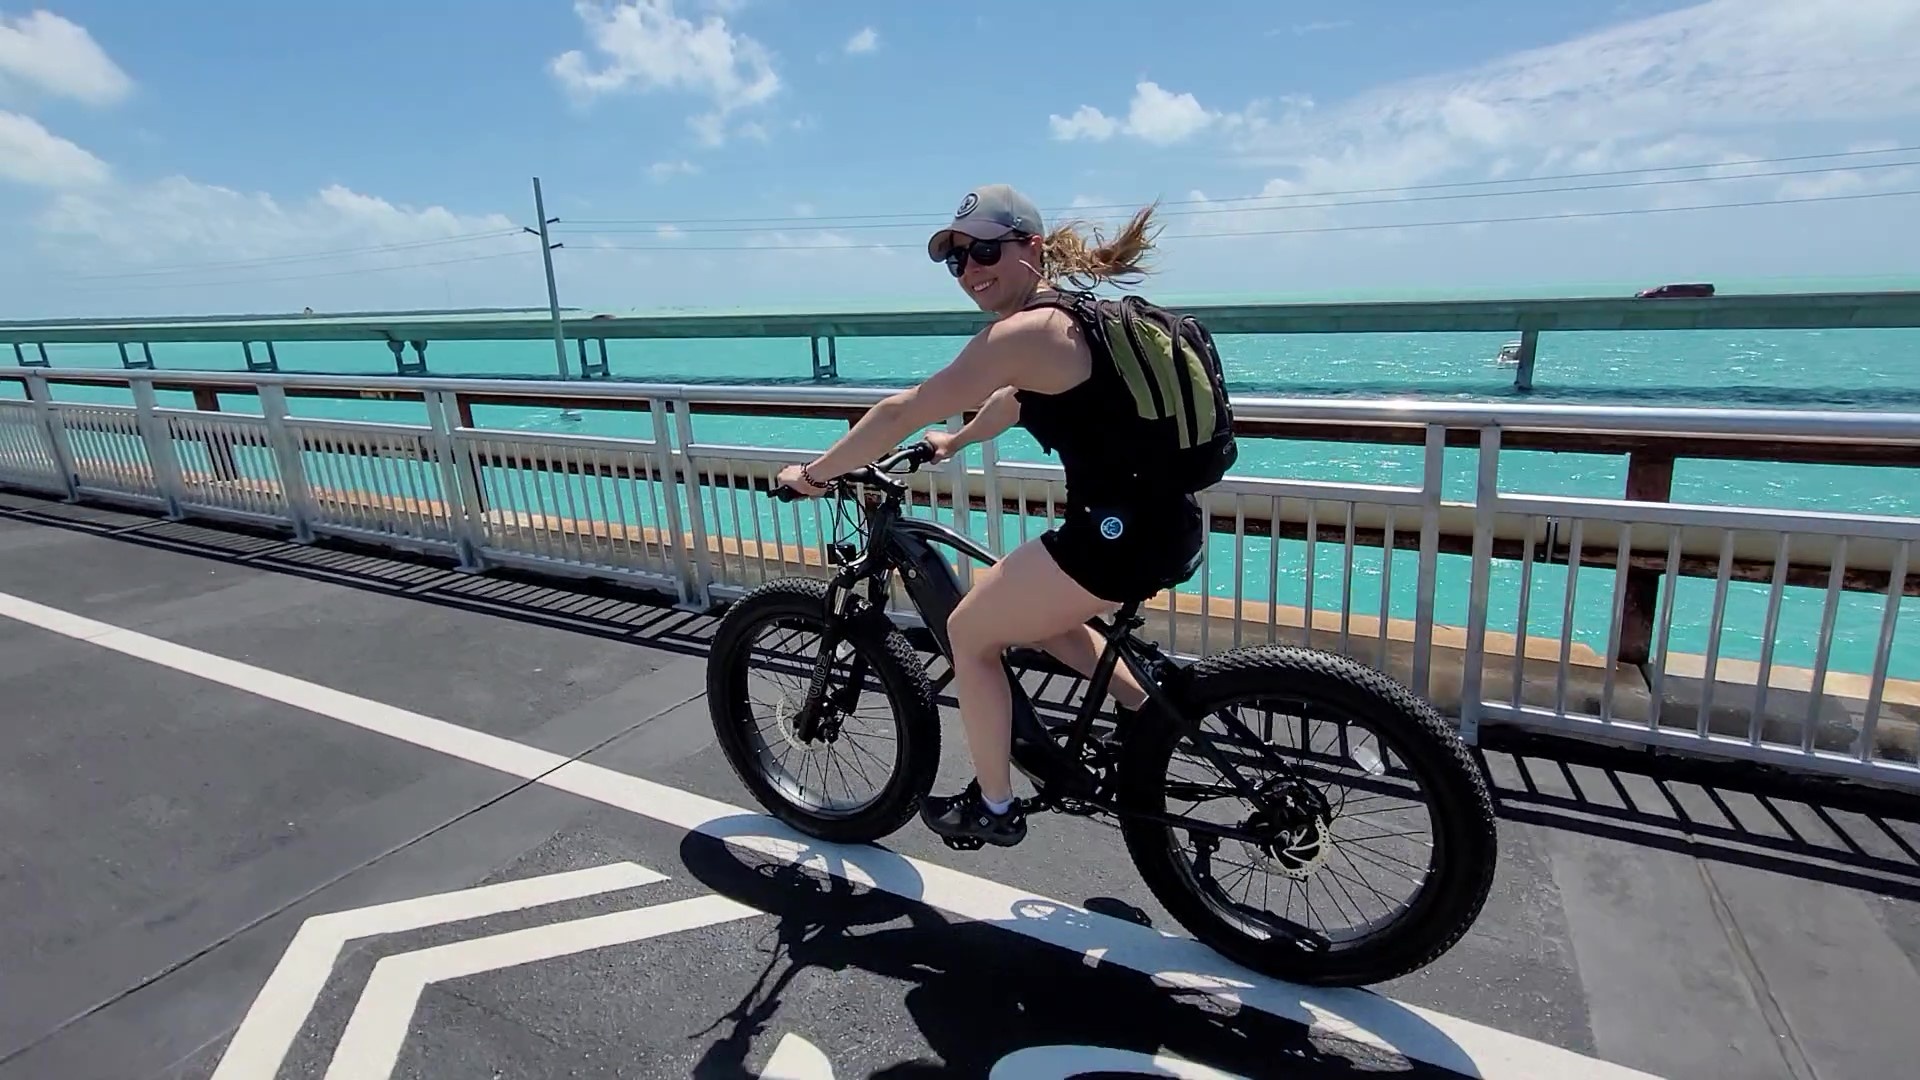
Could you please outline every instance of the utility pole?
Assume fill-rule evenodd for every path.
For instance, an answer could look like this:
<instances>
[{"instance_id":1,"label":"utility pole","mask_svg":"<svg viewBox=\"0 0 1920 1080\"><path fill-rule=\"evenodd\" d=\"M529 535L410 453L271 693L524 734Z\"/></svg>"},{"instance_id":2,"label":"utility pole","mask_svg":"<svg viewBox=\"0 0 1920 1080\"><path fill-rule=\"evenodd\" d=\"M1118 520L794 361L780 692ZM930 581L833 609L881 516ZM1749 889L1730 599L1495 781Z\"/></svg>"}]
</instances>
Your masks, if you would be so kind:
<instances>
[{"instance_id":1,"label":"utility pole","mask_svg":"<svg viewBox=\"0 0 1920 1080\"><path fill-rule=\"evenodd\" d=\"M559 221L558 217L546 218L540 181L536 175L533 180L537 216L540 222L538 230L523 226L523 231L538 236L542 244L542 251L553 326L554 340L559 377L563 380L568 378L564 337L551 252L564 244L549 242L548 226Z\"/></svg>"}]
</instances>

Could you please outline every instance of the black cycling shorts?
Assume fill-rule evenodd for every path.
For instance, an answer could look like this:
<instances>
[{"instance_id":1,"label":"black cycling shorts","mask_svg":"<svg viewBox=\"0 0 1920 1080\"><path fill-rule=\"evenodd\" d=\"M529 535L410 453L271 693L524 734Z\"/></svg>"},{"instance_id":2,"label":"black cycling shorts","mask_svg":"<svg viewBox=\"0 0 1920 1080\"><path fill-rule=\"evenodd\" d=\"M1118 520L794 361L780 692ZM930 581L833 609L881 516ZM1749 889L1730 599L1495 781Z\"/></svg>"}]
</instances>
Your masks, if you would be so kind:
<instances>
[{"instance_id":1,"label":"black cycling shorts","mask_svg":"<svg viewBox=\"0 0 1920 1080\"><path fill-rule=\"evenodd\" d=\"M1042 534L1041 541L1065 574L1095 596L1116 603L1144 600L1191 577L1197 571L1206 540L1206 520L1197 500L1190 495L1173 500L1116 504L1068 505L1058 526Z\"/></svg>"}]
</instances>

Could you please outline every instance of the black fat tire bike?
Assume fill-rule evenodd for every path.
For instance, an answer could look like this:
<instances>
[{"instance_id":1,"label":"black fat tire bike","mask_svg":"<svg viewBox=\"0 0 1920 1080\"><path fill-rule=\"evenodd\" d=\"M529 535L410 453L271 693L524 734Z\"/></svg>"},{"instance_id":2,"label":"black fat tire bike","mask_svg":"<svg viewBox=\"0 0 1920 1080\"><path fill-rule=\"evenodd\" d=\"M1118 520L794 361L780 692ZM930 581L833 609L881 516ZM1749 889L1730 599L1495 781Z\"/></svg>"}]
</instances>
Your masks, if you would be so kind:
<instances>
[{"instance_id":1,"label":"black fat tire bike","mask_svg":"<svg viewBox=\"0 0 1920 1080\"><path fill-rule=\"evenodd\" d=\"M1013 763L1035 789L1028 810L1117 817L1129 858L1156 900L1197 939L1230 959L1272 977L1308 985L1364 985L1390 980L1425 966L1450 949L1476 920L1490 890L1498 849L1490 790L1457 732L1426 702L1385 674L1339 654L1275 642L1240 646L1187 663L1135 633L1145 622L1132 602L1093 626L1106 642L1073 718L1046 725L1011 664ZM941 763L940 681L885 610L895 574L940 654L952 661L945 623L964 593L952 567L933 549L942 543L990 566L995 558L964 535L901 511L907 488L892 470L929 463L935 452L923 441L837 479L829 494L861 506L863 546L837 540L825 546L833 577L770 579L731 603L717 627L708 667L709 706L718 742L741 782L768 812L805 835L833 842L874 843L913 818ZM1415 893L1373 925L1355 929L1312 925L1312 900L1326 898L1342 920L1359 911L1376 875L1423 876ZM1413 842L1397 854L1367 845L1416 835L1391 831L1374 801L1415 786L1433 839ZM1150 696L1148 705L1096 733L1095 723L1117 664L1124 664ZM758 717L748 675L789 675L793 687ZM1209 803L1238 798L1244 806L1219 822L1170 811L1171 799ZM882 696L886 736L855 731L861 696L871 690ZM1207 784L1169 775L1182 753L1218 767L1223 779ZM836 800L831 792L875 771L884 776L871 796ZM1323 785L1339 768L1354 769L1361 795L1331 795ZM1279 872L1281 888L1246 886L1236 898L1234 884L1262 867ZM1298 760L1287 760L1273 737L1301 732ZM821 642L811 661L797 657L793 639L808 634ZM1316 749L1308 724L1333 722L1335 734ZM1265 701L1258 732L1237 710ZM1357 724L1371 729L1378 748L1366 749L1352 735ZM804 497L783 486L768 493L782 501Z\"/></svg>"}]
</instances>

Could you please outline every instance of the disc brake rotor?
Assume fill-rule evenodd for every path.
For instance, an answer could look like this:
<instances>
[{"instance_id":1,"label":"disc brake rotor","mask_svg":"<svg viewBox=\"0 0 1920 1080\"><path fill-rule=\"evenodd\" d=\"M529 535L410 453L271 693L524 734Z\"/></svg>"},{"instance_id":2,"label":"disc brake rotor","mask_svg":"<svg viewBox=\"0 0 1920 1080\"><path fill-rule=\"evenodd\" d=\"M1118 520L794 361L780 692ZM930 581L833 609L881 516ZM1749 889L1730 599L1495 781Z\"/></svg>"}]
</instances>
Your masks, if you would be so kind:
<instances>
[{"instance_id":1,"label":"disc brake rotor","mask_svg":"<svg viewBox=\"0 0 1920 1080\"><path fill-rule=\"evenodd\" d=\"M808 745L797 736L796 723L803 700L790 693L782 692L778 701L773 704L775 725L782 739L792 748L804 752L809 749Z\"/></svg>"},{"instance_id":2,"label":"disc brake rotor","mask_svg":"<svg viewBox=\"0 0 1920 1080\"><path fill-rule=\"evenodd\" d=\"M1309 785L1300 784L1292 790L1279 793L1285 805L1280 814L1263 808L1246 820L1246 827L1266 837L1255 846L1258 851L1257 862L1266 869L1293 880L1306 880L1326 863L1331 850L1332 811L1323 794ZM1290 819L1291 823L1283 822L1279 817Z\"/></svg>"},{"instance_id":3,"label":"disc brake rotor","mask_svg":"<svg viewBox=\"0 0 1920 1080\"><path fill-rule=\"evenodd\" d=\"M1321 816L1296 829L1282 830L1275 839L1259 845L1259 863L1264 868L1293 880L1306 880L1325 864L1331 849L1330 835L1331 821Z\"/></svg>"}]
</instances>

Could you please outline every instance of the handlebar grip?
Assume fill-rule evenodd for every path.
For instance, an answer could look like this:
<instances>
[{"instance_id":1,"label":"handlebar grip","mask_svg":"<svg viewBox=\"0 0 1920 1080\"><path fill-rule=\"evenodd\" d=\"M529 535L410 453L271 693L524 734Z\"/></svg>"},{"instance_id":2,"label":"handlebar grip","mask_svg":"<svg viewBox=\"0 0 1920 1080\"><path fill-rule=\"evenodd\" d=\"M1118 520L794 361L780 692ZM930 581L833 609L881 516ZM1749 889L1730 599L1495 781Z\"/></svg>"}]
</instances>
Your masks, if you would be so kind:
<instances>
[{"instance_id":1,"label":"handlebar grip","mask_svg":"<svg viewBox=\"0 0 1920 1080\"><path fill-rule=\"evenodd\" d=\"M792 502L801 498L802 494L794 489L785 485L779 485L770 488L768 494L770 498L784 502Z\"/></svg>"}]
</instances>

